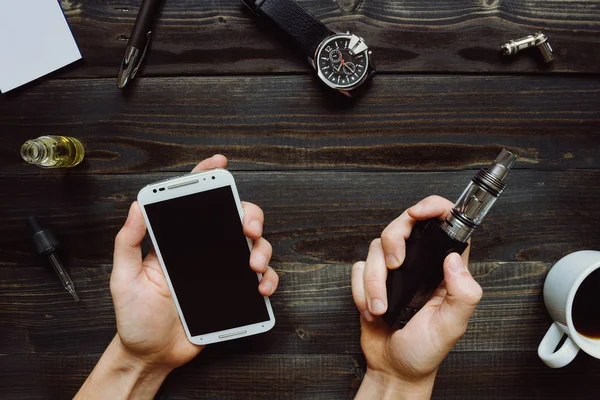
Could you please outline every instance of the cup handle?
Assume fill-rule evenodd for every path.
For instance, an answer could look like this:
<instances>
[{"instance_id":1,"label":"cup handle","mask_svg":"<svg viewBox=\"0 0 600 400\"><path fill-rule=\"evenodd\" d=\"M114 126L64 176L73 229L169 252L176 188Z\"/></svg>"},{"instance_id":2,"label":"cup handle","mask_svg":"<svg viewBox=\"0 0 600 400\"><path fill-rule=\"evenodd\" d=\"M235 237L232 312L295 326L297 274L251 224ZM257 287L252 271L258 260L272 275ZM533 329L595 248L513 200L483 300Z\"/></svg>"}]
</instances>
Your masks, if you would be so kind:
<instances>
[{"instance_id":1,"label":"cup handle","mask_svg":"<svg viewBox=\"0 0 600 400\"><path fill-rule=\"evenodd\" d=\"M557 322L554 322L550 327L541 342L538 348L538 355L545 364L552 368L560 368L570 363L574 359L580 349L568 335L568 328ZM565 334L567 334L567 338L561 347L555 351L557 345Z\"/></svg>"}]
</instances>

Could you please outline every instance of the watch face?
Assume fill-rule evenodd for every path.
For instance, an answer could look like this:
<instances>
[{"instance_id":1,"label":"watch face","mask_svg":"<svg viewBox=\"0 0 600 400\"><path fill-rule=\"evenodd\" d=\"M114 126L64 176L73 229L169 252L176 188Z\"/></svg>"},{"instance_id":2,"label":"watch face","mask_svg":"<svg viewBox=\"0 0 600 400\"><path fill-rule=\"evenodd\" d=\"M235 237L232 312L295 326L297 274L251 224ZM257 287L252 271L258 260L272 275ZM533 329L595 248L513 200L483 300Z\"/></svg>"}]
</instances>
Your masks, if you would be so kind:
<instances>
[{"instance_id":1,"label":"watch face","mask_svg":"<svg viewBox=\"0 0 600 400\"><path fill-rule=\"evenodd\" d=\"M319 75L329 87L340 88L349 88L357 85L362 82L367 73L367 69L369 60L368 53L368 48L362 39L354 35L335 35L325 39L318 49L316 64Z\"/></svg>"}]
</instances>

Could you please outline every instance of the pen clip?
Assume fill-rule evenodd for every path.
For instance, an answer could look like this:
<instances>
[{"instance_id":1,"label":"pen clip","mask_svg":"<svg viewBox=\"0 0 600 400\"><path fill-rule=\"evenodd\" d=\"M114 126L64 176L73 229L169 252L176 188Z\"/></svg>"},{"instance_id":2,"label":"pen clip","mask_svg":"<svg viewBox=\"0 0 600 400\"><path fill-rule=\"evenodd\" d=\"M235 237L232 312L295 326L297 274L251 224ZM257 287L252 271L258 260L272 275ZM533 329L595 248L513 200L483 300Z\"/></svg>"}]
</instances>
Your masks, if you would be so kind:
<instances>
[{"instance_id":1,"label":"pen clip","mask_svg":"<svg viewBox=\"0 0 600 400\"><path fill-rule=\"evenodd\" d=\"M151 37L151 32L150 30L147 34L147 41L143 51L137 63L132 71L131 78L134 78L137 73L140 66L145 56L150 43Z\"/></svg>"},{"instance_id":2,"label":"pen clip","mask_svg":"<svg viewBox=\"0 0 600 400\"><path fill-rule=\"evenodd\" d=\"M151 38L151 30L147 34L147 42L140 56L140 49L130 46L126 47L125 53L120 70L118 80L118 88L124 88L130 80L134 78L137 73L146 54Z\"/></svg>"}]
</instances>

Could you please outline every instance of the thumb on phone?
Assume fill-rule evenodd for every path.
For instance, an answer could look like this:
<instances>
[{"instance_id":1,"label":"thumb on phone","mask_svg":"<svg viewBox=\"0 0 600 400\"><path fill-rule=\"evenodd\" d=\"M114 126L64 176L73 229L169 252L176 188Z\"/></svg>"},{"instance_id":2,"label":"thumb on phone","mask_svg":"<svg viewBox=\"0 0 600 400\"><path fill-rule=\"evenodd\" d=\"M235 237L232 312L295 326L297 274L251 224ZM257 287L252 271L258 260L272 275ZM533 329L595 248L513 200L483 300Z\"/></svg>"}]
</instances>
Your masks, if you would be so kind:
<instances>
[{"instance_id":1,"label":"thumb on phone","mask_svg":"<svg viewBox=\"0 0 600 400\"><path fill-rule=\"evenodd\" d=\"M131 205L126 222L117 235L115 239L113 270L113 274L117 273L122 274L130 274L134 276L140 273L142 269L142 256L141 243L145 236L146 232L146 226L139 204L135 202Z\"/></svg>"}]
</instances>

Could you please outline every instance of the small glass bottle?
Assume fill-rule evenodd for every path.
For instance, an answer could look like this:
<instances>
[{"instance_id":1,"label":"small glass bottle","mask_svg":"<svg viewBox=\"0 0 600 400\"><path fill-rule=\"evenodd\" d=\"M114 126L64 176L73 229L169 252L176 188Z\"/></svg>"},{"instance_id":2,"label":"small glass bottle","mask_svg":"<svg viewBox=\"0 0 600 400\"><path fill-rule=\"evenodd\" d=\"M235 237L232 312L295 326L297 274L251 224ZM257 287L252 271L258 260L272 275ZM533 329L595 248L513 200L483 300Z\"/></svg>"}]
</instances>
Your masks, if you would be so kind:
<instances>
[{"instance_id":1,"label":"small glass bottle","mask_svg":"<svg viewBox=\"0 0 600 400\"><path fill-rule=\"evenodd\" d=\"M23 159L27 162L43 168L50 168L73 167L80 163L84 157L84 148L81 142L77 139L71 137L59 136L42 136L38 138L26 141L22 146L20 152Z\"/></svg>"}]
</instances>

